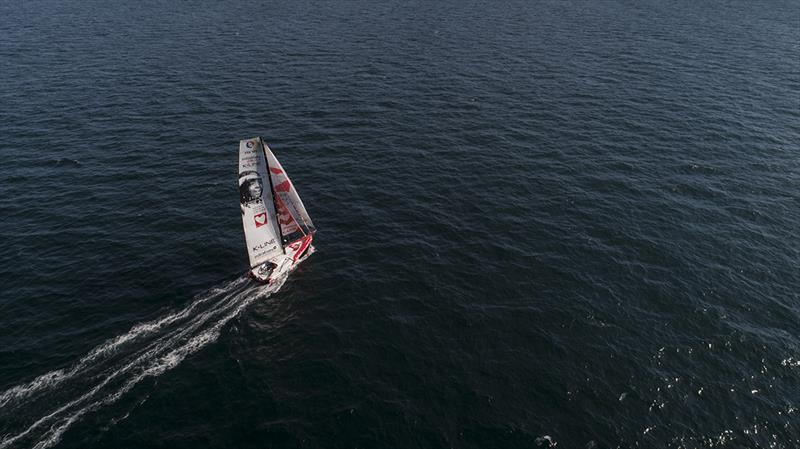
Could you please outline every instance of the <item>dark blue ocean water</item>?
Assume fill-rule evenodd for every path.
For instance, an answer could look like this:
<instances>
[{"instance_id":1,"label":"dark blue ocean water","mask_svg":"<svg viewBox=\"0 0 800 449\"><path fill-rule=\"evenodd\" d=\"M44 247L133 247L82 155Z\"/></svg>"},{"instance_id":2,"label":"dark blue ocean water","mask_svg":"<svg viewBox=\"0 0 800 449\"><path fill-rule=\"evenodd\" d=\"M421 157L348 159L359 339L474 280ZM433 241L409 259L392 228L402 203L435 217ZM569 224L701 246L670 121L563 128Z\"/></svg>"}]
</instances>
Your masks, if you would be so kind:
<instances>
[{"instance_id":1,"label":"dark blue ocean water","mask_svg":"<svg viewBox=\"0 0 800 449\"><path fill-rule=\"evenodd\" d=\"M800 448L800 3L794 1L308 1L33 1L0 4L0 448L339 448L538 448ZM317 227L316 251L275 294L248 281L236 181L238 139L263 135L292 177Z\"/></svg>"}]
</instances>

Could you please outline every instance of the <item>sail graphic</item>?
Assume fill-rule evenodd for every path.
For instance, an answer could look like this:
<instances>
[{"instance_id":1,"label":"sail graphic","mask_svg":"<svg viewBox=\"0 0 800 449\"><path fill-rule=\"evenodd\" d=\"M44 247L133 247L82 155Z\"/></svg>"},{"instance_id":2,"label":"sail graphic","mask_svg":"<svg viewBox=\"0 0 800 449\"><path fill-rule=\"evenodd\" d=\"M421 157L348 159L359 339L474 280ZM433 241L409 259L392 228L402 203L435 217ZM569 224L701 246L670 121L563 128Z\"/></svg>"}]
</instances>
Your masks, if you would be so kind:
<instances>
[{"instance_id":1,"label":"sail graphic","mask_svg":"<svg viewBox=\"0 0 800 449\"><path fill-rule=\"evenodd\" d=\"M266 156L259 138L240 140L239 153L239 187L241 211L247 249L251 268L255 267L278 255L283 254L283 246L280 236L280 229L277 220L265 157Z\"/></svg>"},{"instance_id":2,"label":"sail graphic","mask_svg":"<svg viewBox=\"0 0 800 449\"><path fill-rule=\"evenodd\" d=\"M306 235L314 233L316 230L294 186L283 168L267 145L264 146L275 199L276 210L284 243L291 242Z\"/></svg>"}]
</instances>

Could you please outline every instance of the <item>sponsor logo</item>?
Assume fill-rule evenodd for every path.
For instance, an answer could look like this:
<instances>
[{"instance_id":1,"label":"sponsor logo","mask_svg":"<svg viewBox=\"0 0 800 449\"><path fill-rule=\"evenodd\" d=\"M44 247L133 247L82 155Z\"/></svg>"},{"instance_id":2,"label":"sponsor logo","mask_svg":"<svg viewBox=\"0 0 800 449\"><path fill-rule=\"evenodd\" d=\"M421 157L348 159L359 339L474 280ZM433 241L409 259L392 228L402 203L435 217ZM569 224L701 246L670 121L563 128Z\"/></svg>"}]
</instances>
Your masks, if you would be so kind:
<instances>
[{"instance_id":1,"label":"sponsor logo","mask_svg":"<svg viewBox=\"0 0 800 449\"><path fill-rule=\"evenodd\" d=\"M259 251L267 249L271 249L275 247L276 243L275 239L272 239L268 241L254 246L252 248L253 253L254 252Z\"/></svg>"},{"instance_id":2,"label":"sponsor logo","mask_svg":"<svg viewBox=\"0 0 800 449\"><path fill-rule=\"evenodd\" d=\"M252 149L254 145L255 144L251 141L249 141L246 143L246 147L250 149Z\"/></svg>"},{"instance_id":3,"label":"sponsor logo","mask_svg":"<svg viewBox=\"0 0 800 449\"><path fill-rule=\"evenodd\" d=\"M267 224L267 215L265 211L264 213L256 214L254 216L254 221L256 228L258 228L266 224Z\"/></svg>"},{"instance_id":4,"label":"sponsor logo","mask_svg":"<svg viewBox=\"0 0 800 449\"><path fill-rule=\"evenodd\" d=\"M257 259L261 258L269 254L269 251L265 251L258 253L254 254L254 258ZM275 249L276 248L271 248L270 251Z\"/></svg>"},{"instance_id":5,"label":"sponsor logo","mask_svg":"<svg viewBox=\"0 0 800 449\"><path fill-rule=\"evenodd\" d=\"M270 167L270 171L275 174L281 174L284 172L281 169L273 167Z\"/></svg>"}]
</instances>

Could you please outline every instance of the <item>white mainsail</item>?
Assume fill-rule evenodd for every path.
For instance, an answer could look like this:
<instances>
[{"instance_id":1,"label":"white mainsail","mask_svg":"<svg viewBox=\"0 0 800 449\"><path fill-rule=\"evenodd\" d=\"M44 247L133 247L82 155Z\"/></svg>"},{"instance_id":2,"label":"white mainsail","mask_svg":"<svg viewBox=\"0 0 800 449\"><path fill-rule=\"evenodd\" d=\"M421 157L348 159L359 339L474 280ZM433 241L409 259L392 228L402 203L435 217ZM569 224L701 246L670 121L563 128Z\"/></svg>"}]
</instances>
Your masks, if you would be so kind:
<instances>
[{"instance_id":1,"label":"white mainsail","mask_svg":"<svg viewBox=\"0 0 800 449\"><path fill-rule=\"evenodd\" d=\"M242 218L246 242L251 268L257 267L275 256L283 254L284 250L272 195L263 146L259 138L240 140L239 155L239 187Z\"/></svg>"},{"instance_id":2,"label":"white mainsail","mask_svg":"<svg viewBox=\"0 0 800 449\"><path fill-rule=\"evenodd\" d=\"M285 171L268 146L264 145L275 199L276 210L284 243L290 242L309 234L313 234L316 230L297 192Z\"/></svg>"}]
</instances>

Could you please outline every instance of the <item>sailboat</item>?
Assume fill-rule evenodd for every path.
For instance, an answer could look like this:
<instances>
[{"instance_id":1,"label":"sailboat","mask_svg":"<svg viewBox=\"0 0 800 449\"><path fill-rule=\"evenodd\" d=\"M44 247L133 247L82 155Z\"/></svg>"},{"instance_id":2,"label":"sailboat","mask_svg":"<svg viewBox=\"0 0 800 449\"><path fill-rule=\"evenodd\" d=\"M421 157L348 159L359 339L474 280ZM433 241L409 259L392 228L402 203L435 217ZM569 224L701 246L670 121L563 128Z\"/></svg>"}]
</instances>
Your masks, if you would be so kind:
<instances>
[{"instance_id":1,"label":"sailboat","mask_svg":"<svg viewBox=\"0 0 800 449\"><path fill-rule=\"evenodd\" d=\"M273 153L260 137L239 141L239 188L242 219L250 266L249 276L262 283L269 283L287 274L300 263L310 256L314 249L312 242L316 230L293 184Z\"/></svg>"}]
</instances>

